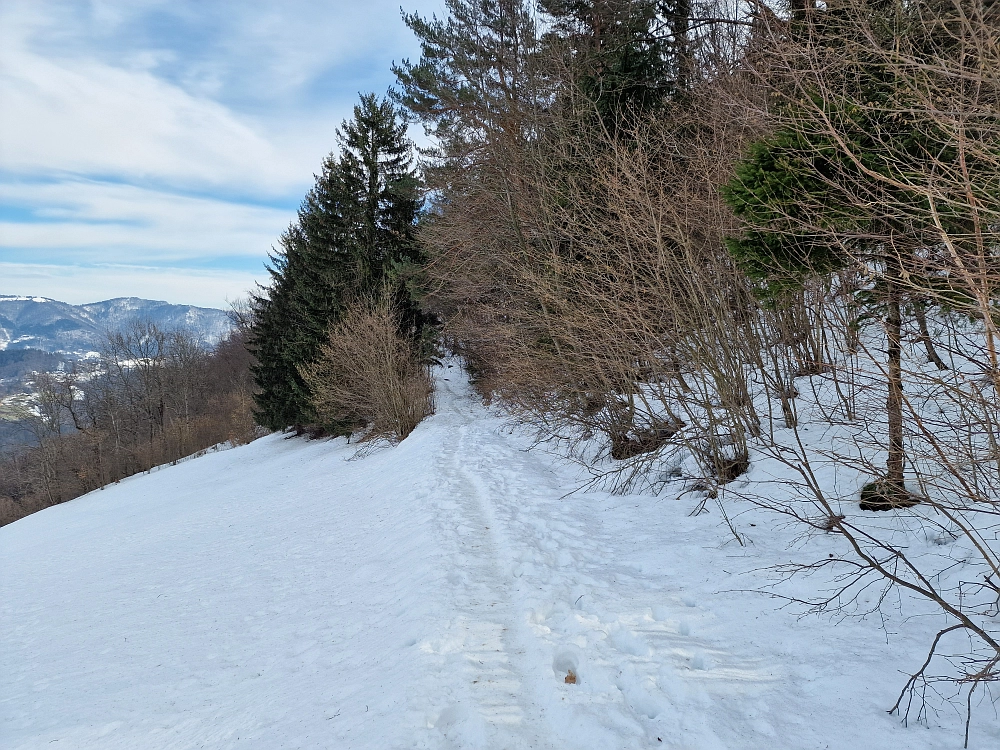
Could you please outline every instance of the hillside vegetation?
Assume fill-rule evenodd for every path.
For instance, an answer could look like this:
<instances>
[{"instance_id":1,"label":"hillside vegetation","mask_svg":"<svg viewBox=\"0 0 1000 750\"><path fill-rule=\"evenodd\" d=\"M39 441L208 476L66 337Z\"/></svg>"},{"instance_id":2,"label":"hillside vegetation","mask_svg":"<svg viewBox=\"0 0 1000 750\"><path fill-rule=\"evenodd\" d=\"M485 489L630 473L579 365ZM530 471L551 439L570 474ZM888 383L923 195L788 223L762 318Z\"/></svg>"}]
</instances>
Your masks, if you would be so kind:
<instances>
[{"instance_id":1,"label":"hillside vegetation","mask_svg":"<svg viewBox=\"0 0 1000 750\"><path fill-rule=\"evenodd\" d=\"M252 419L253 385L249 369L251 360L238 329L208 350L196 336L184 329L164 331L151 322L135 321L121 330L108 334L98 360L71 363L56 371L33 371L28 382L28 392L8 397L0 405L0 417L8 431L18 430L17 440L2 446L0 457L0 526L29 514L117 482L126 477L224 443L243 444L262 434Z\"/></svg>"}]
</instances>

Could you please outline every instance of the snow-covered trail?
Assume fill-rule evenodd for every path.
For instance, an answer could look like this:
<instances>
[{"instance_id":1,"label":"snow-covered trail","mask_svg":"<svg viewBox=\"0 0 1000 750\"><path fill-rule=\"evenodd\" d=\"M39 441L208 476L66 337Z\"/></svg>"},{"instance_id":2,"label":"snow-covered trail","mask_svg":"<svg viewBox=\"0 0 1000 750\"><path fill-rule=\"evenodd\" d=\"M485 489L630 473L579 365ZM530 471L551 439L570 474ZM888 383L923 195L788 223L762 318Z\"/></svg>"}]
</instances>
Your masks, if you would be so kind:
<instances>
[{"instance_id":1,"label":"snow-covered trail","mask_svg":"<svg viewBox=\"0 0 1000 750\"><path fill-rule=\"evenodd\" d=\"M564 497L580 480L574 469L528 447L528 440L477 403L457 366L440 374L436 413L400 445L359 458L343 440L310 442L272 437L137 477L0 529L0 748L538 748L959 748L961 716L945 714L906 729L885 713L902 681L901 672L919 662L930 625L914 624L888 639L875 622L799 619L751 590L766 583L765 567L789 559L793 533L750 507L732 509L754 544L738 546L714 513L690 517L690 501L589 492ZM986 706L973 723L973 747L1000 748L1000 724ZM820 537L806 553L823 557L832 541Z\"/></svg>"}]
</instances>

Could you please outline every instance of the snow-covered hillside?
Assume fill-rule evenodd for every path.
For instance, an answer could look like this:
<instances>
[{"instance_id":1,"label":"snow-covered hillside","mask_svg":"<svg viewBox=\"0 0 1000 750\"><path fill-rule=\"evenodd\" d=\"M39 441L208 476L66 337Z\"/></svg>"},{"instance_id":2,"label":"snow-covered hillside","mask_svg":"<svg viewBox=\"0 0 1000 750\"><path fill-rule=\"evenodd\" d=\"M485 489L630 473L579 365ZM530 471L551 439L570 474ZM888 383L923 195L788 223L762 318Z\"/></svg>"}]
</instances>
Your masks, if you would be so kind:
<instances>
[{"instance_id":1,"label":"snow-covered hillside","mask_svg":"<svg viewBox=\"0 0 1000 750\"><path fill-rule=\"evenodd\" d=\"M891 605L867 620L803 617L760 592L774 581L769 567L792 560L815 561L837 550L838 538L821 534L802 540L797 529L737 498L725 499L748 544L739 546L716 510L691 517L692 497L568 493L583 480L577 470L536 449L528 452L529 440L476 402L457 366L438 377L437 412L400 445L361 456L342 440L309 442L275 436L139 476L0 528L0 744L5 748L518 748L787 748L961 748L964 717L946 704L924 724L903 725L887 713L908 673L919 667L937 622L895 617ZM1000 723L988 699L973 716L970 748L1000 748Z\"/></svg>"},{"instance_id":2,"label":"snow-covered hillside","mask_svg":"<svg viewBox=\"0 0 1000 750\"><path fill-rule=\"evenodd\" d=\"M43 297L0 295L0 351L30 348L66 354L73 358L85 357L88 352L100 350L107 331L115 331L135 320L147 320L166 330L183 328L196 334L207 344L214 344L231 329L231 325L224 311L136 298L119 298L82 305L73 305Z\"/></svg>"}]
</instances>

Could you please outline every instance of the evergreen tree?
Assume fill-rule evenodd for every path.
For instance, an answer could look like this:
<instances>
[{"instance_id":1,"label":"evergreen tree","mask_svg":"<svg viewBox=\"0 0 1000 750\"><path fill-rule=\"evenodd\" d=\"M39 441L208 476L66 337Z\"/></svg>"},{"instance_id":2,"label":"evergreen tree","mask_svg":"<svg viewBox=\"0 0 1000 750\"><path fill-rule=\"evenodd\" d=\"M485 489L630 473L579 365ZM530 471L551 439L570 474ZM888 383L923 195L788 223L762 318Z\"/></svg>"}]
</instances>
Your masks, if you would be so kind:
<instances>
[{"instance_id":1,"label":"evergreen tree","mask_svg":"<svg viewBox=\"0 0 1000 750\"><path fill-rule=\"evenodd\" d=\"M317 425L309 389L298 369L313 360L326 337L327 331L352 301L378 292L385 283L395 284L410 332L423 321L393 275L401 264L419 262L419 251L413 233L420 208L419 183L412 164L412 147L405 137L405 125L390 102L366 94L354 109L354 117L336 131L341 153L325 158L315 184L299 207L298 220L280 237L281 249L271 256L271 283L256 296L251 345L258 361L253 373L260 393L256 396L258 422L272 429L318 427L337 434L351 428L351 424Z\"/></svg>"},{"instance_id":2,"label":"evergreen tree","mask_svg":"<svg viewBox=\"0 0 1000 750\"><path fill-rule=\"evenodd\" d=\"M764 283L764 293L779 301L781 290L801 282L804 277L851 266L880 270L876 285L857 300L883 316L886 334L888 456L885 476L862 492L862 508L884 509L913 503L903 486L905 462L901 357L902 302L913 289L928 288L932 279L920 279L916 255L940 243L942 231L956 238L968 232L966 217L930 208L926 187L940 172L959 171L955 141L919 100L930 77L916 67L912 83L898 61L928 45L926 8L917 10L897 3L878 0L845 8L816 9L795 18L810 73L801 77L778 110L784 123L771 137L754 144L723 196L746 225L744 231L728 240L728 250L751 277ZM975 176L974 159L963 163ZM917 299L920 317L924 300Z\"/></svg>"},{"instance_id":3,"label":"evergreen tree","mask_svg":"<svg viewBox=\"0 0 1000 750\"><path fill-rule=\"evenodd\" d=\"M593 101L606 124L613 127L618 120L650 110L663 100L687 90L692 83L693 63L690 34L691 0L542 0L540 7L555 21L549 39L568 42L573 58L581 69L580 89Z\"/></svg>"},{"instance_id":4,"label":"evergreen tree","mask_svg":"<svg viewBox=\"0 0 1000 750\"><path fill-rule=\"evenodd\" d=\"M421 43L421 57L416 63L406 60L392 67L401 89L396 98L436 139L439 148L432 155L459 165L487 139L500 137L519 138L523 135L525 114L537 101L536 80L532 75L532 56L538 51L535 23L530 6L525 0L446 0L447 19L423 18L416 14L404 14L403 19Z\"/></svg>"},{"instance_id":5,"label":"evergreen tree","mask_svg":"<svg viewBox=\"0 0 1000 750\"><path fill-rule=\"evenodd\" d=\"M888 375L887 417L889 445L886 475L862 495L862 507L887 509L913 503L903 487L905 457L902 408L900 286L901 258L909 248L903 247L912 230L903 216L897 221L883 209L888 205L885 183L875 177L887 165L886 149L899 149L909 134L905 125L895 120L887 103L895 93L877 54L852 59L835 51L852 41L852 19L842 18L839 9L824 13L793 13L793 34L814 46L809 63L817 67L818 58L833 63L815 83L808 76L795 84L795 94L778 107L786 124L770 137L753 145L722 194L738 216L747 223L746 231L726 241L729 251L751 277L764 282L764 293L780 305L781 293L811 275L824 275L843 267L866 264L883 268ZM891 18L880 9L869 6L864 30L879 30L887 43L896 33Z\"/></svg>"}]
</instances>

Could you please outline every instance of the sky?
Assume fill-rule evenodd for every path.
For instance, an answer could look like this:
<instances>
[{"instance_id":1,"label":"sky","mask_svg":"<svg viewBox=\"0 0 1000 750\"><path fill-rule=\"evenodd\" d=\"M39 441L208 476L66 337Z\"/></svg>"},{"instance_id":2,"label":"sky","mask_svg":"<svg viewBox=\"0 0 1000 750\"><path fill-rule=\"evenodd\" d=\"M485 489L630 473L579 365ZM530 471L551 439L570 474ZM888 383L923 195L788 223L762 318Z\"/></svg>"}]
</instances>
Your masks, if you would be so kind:
<instances>
[{"instance_id":1,"label":"sky","mask_svg":"<svg viewBox=\"0 0 1000 750\"><path fill-rule=\"evenodd\" d=\"M443 13L444 0L37 0L1 0L0 5L0 294L45 296L76 304L126 295L220 308L266 279L266 256L290 222L323 157L335 148L335 129L350 115L359 92L385 93L394 82L390 63L419 56L419 45L400 18L400 7L426 15Z\"/></svg>"}]
</instances>

